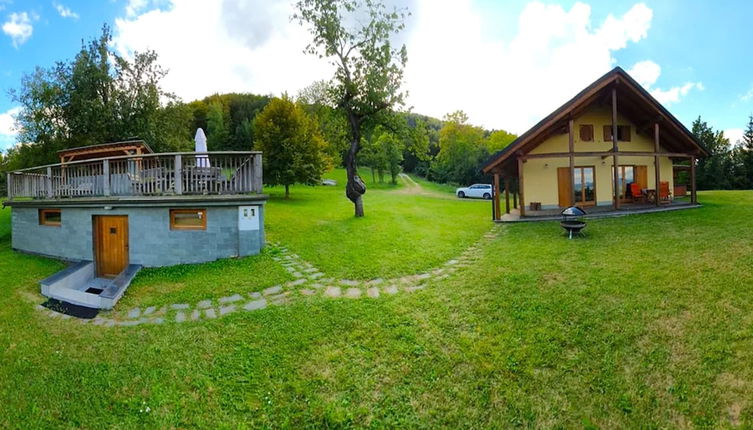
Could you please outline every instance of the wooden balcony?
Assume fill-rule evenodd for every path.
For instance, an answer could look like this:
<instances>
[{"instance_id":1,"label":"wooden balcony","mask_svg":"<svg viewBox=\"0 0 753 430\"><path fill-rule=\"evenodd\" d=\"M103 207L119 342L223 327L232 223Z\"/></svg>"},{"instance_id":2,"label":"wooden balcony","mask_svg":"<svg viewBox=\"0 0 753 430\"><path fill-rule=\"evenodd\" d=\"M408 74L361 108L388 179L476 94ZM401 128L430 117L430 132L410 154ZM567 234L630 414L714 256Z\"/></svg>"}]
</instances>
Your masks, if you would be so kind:
<instances>
[{"instance_id":1,"label":"wooden balcony","mask_svg":"<svg viewBox=\"0 0 753 430\"><path fill-rule=\"evenodd\" d=\"M191 195L236 195L262 192L262 152L208 152L204 153L169 153L120 156L42 166L10 172L7 176L8 199L30 198L35 199L52 199L97 197Z\"/></svg>"}]
</instances>

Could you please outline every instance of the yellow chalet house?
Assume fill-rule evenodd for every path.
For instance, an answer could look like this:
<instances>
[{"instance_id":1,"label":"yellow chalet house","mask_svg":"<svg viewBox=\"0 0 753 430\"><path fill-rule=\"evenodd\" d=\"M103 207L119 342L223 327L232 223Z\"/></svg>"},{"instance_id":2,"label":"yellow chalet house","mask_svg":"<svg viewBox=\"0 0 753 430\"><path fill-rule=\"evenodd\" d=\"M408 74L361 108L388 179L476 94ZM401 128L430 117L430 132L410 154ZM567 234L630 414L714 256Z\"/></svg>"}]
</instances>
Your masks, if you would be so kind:
<instances>
[{"instance_id":1,"label":"yellow chalet house","mask_svg":"<svg viewBox=\"0 0 753 430\"><path fill-rule=\"evenodd\" d=\"M678 120L620 67L616 67L593 83L490 159L483 168L484 174L492 174L494 179L494 220L553 215L558 214L561 208L572 206L583 207L589 212L656 210L656 207L671 209L696 206L695 167L697 158L708 156L708 152ZM500 209L500 189L505 193L505 216ZM511 193L514 209L510 207Z\"/></svg>"}]
</instances>

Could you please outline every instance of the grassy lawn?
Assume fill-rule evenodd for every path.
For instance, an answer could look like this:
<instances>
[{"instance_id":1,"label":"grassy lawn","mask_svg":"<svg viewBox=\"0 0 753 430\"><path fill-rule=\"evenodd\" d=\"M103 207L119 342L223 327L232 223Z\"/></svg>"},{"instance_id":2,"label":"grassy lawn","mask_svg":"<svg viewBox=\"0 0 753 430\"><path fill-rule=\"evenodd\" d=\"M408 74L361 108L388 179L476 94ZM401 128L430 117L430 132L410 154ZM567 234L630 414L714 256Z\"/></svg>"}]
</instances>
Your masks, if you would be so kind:
<instances>
[{"instance_id":1,"label":"grassy lawn","mask_svg":"<svg viewBox=\"0 0 753 430\"><path fill-rule=\"evenodd\" d=\"M107 328L50 318L32 308L41 301L36 281L61 268L60 263L10 251L8 209L0 212L0 427L297 428L339 427L488 428L528 427L603 428L752 427L753 423L753 200L753 192L700 192L701 209L589 221L587 239L567 241L554 222L498 226L497 235L478 250L478 263L417 292L361 300L311 298L251 313L237 313L214 321L117 328ZM441 189L423 188L436 193L411 193L404 186L372 186L366 194L366 218L355 220L341 187L294 188L288 202L273 188L267 215L268 235L333 276L352 279L420 272L460 253L490 229L488 202L450 200ZM258 257L145 272L124 298L134 304L162 301L161 291L175 299L193 300L205 286L228 284L228 291L254 283L277 282L283 276L268 253ZM333 173L341 186L344 182L341 172Z\"/></svg>"},{"instance_id":2,"label":"grassy lawn","mask_svg":"<svg viewBox=\"0 0 753 430\"><path fill-rule=\"evenodd\" d=\"M292 187L290 200L283 200L284 193L281 187L268 189L271 198L265 223L269 240L283 243L328 275L338 278L367 279L388 277L414 273L432 268L460 253L490 227L490 203L477 200L455 200L448 202L446 193L436 192L413 193L402 182L397 186L386 184L370 184L371 174L363 173L369 187L364 197L366 218L353 218L353 205L345 198L344 189L346 179L344 170L336 170L328 176L338 181L337 187Z\"/></svg>"}]
</instances>

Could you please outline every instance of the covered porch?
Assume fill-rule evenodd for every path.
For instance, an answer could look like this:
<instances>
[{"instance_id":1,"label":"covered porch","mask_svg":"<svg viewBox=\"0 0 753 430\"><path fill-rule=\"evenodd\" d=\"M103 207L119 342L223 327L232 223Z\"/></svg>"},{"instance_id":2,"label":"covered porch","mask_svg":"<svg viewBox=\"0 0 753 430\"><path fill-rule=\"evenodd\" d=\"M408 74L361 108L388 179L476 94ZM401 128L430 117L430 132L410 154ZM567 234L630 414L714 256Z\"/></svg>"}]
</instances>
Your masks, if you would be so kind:
<instances>
[{"instance_id":1,"label":"covered porch","mask_svg":"<svg viewBox=\"0 0 753 430\"><path fill-rule=\"evenodd\" d=\"M611 206L596 206L584 208L587 213L583 218L596 218L615 217L636 214L654 213L681 210L701 207L700 204L691 202L689 197L677 199L657 207L653 204L631 203L623 204L618 210ZM561 208L555 209L528 210L525 216L521 216L519 208L512 208L509 213L502 214L499 219L495 219L495 222L504 223L547 221L561 220Z\"/></svg>"}]
</instances>

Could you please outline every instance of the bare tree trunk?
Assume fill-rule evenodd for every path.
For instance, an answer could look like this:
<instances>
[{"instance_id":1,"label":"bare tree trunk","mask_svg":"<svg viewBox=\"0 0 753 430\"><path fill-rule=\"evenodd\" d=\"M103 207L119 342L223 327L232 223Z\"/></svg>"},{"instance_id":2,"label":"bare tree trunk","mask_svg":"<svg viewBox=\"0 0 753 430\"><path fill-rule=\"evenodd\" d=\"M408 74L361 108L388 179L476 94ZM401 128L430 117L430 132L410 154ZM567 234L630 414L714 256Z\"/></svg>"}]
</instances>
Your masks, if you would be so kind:
<instances>
[{"instance_id":1,"label":"bare tree trunk","mask_svg":"<svg viewBox=\"0 0 753 430\"><path fill-rule=\"evenodd\" d=\"M285 199L289 199L289 186L287 183L285 186Z\"/></svg>"},{"instance_id":2,"label":"bare tree trunk","mask_svg":"<svg viewBox=\"0 0 753 430\"><path fill-rule=\"evenodd\" d=\"M356 157L360 147L360 125L358 119L349 114L349 119L351 131L351 144L346 156L345 165L347 174L346 197L354 203L355 209L355 217L364 217L364 211L362 199L362 195L366 193L366 186L357 173L357 166Z\"/></svg>"}]
</instances>

